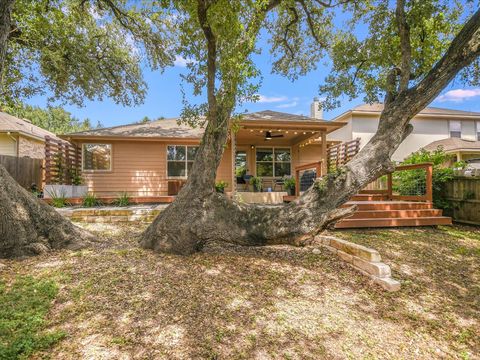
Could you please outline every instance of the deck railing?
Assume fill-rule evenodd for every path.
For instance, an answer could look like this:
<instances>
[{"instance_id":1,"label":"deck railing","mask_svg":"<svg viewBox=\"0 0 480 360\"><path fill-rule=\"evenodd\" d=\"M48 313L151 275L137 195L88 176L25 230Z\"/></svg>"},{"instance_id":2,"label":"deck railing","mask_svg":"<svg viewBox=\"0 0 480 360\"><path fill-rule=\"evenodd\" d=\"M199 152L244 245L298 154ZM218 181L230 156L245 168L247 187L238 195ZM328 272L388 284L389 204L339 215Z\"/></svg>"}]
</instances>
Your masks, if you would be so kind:
<instances>
[{"instance_id":1,"label":"deck railing","mask_svg":"<svg viewBox=\"0 0 480 360\"><path fill-rule=\"evenodd\" d=\"M419 201L433 202L433 163L422 163L397 166L393 172L383 176L368 185L362 192L373 194L384 194L390 200ZM410 172L406 175L400 175L401 172L406 172Z\"/></svg>"},{"instance_id":2,"label":"deck railing","mask_svg":"<svg viewBox=\"0 0 480 360\"><path fill-rule=\"evenodd\" d=\"M295 178L296 182L295 189L295 195L299 196L300 192L305 190L309 188L314 182L319 177L323 176L322 171L322 161L310 163L295 167ZM305 174L308 172L308 175Z\"/></svg>"}]
</instances>

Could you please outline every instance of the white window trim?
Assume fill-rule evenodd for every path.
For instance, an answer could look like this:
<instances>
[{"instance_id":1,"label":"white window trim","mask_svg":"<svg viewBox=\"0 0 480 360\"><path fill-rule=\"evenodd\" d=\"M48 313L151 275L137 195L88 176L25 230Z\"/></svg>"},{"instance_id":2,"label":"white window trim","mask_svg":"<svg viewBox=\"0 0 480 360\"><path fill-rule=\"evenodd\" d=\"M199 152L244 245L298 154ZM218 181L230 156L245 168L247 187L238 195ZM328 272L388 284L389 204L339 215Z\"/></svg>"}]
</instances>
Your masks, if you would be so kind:
<instances>
[{"instance_id":1,"label":"white window trim","mask_svg":"<svg viewBox=\"0 0 480 360\"><path fill-rule=\"evenodd\" d=\"M476 141L480 141L480 120L477 120L475 123L475 137Z\"/></svg>"},{"instance_id":2,"label":"white window trim","mask_svg":"<svg viewBox=\"0 0 480 360\"><path fill-rule=\"evenodd\" d=\"M166 149L166 170L165 168L167 180L170 179L175 180L175 179L179 180L183 180L188 178L188 162L191 161L195 161L193 160L189 160L188 157L188 147L196 147L198 151L199 145L193 145L173 144L167 144ZM170 147L173 146L177 147L182 146L186 148L186 158L184 161L178 160L169 160L168 157L168 147ZM184 162L185 164L185 171L186 175L184 176L169 176L168 171L168 163L171 162Z\"/></svg>"},{"instance_id":3,"label":"white window trim","mask_svg":"<svg viewBox=\"0 0 480 360\"><path fill-rule=\"evenodd\" d=\"M94 173L92 172L98 173L112 172L113 156L113 145L110 143L82 143L82 172L89 173ZM110 147L110 154L109 169L96 170L94 169L85 169L85 162L84 149L85 145L109 145Z\"/></svg>"},{"instance_id":4,"label":"white window trim","mask_svg":"<svg viewBox=\"0 0 480 360\"><path fill-rule=\"evenodd\" d=\"M451 134L452 132L451 128L451 124L452 122L456 122L460 123L460 137L458 138L462 138L462 131L463 125L461 120L449 120L448 125L449 138L452 138Z\"/></svg>"},{"instance_id":5,"label":"white window trim","mask_svg":"<svg viewBox=\"0 0 480 360\"><path fill-rule=\"evenodd\" d=\"M292 147L290 146L259 146L255 147L255 172L256 176L258 176L257 171L257 163L270 163L270 161L257 161L257 156L256 156L258 148L259 149L272 149L273 151L273 157L272 161L273 167L273 174L275 174L275 164L276 162L281 163L290 163L290 175L288 176L292 176ZM289 149L290 153L290 160L289 162L283 161L276 161L275 158L275 149ZM273 175L274 176L262 176L265 178L281 178L281 177Z\"/></svg>"}]
</instances>

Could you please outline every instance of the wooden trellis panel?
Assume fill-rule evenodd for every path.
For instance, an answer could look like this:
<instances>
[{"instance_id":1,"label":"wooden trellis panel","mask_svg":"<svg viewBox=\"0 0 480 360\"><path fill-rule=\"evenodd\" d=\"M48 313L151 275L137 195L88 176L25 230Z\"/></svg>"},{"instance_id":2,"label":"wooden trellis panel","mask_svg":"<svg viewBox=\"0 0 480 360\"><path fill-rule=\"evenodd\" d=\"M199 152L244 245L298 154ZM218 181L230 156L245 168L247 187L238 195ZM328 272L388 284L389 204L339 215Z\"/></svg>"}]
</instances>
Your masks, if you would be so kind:
<instances>
[{"instance_id":1,"label":"wooden trellis panel","mask_svg":"<svg viewBox=\"0 0 480 360\"><path fill-rule=\"evenodd\" d=\"M332 146L327 149L327 159L328 171L330 172L335 171L339 167L347 163L351 159L359 152L360 148L360 140L358 137L357 139Z\"/></svg>"},{"instance_id":2,"label":"wooden trellis panel","mask_svg":"<svg viewBox=\"0 0 480 360\"><path fill-rule=\"evenodd\" d=\"M80 175L81 167L80 160L81 162L81 150L71 143L46 136L45 139L45 184L64 184L68 185L72 184L72 178L75 174Z\"/></svg>"}]
</instances>

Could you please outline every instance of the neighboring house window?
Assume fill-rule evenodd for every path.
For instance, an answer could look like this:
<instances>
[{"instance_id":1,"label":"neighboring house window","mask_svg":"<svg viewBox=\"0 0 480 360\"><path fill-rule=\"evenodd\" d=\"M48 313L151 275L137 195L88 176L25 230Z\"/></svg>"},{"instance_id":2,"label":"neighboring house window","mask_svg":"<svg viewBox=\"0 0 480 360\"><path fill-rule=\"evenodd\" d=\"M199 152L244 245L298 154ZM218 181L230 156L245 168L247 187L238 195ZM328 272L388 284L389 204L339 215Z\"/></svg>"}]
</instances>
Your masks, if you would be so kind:
<instances>
[{"instance_id":1,"label":"neighboring house window","mask_svg":"<svg viewBox=\"0 0 480 360\"><path fill-rule=\"evenodd\" d=\"M461 138L461 121L449 121L449 127L450 137Z\"/></svg>"},{"instance_id":2,"label":"neighboring house window","mask_svg":"<svg viewBox=\"0 0 480 360\"><path fill-rule=\"evenodd\" d=\"M190 171L194 161L195 155L198 149L198 146L172 145L167 147L167 177L180 177L184 178L188 177L189 171Z\"/></svg>"},{"instance_id":3,"label":"neighboring house window","mask_svg":"<svg viewBox=\"0 0 480 360\"><path fill-rule=\"evenodd\" d=\"M480 141L480 121L477 121L476 124L476 136L478 141Z\"/></svg>"},{"instance_id":4,"label":"neighboring house window","mask_svg":"<svg viewBox=\"0 0 480 360\"><path fill-rule=\"evenodd\" d=\"M111 144L82 144L83 162L83 170L90 171L107 171L111 170L111 157L112 151Z\"/></svg>"},{"instance_id":5,"label":"neighboring house window","mask_svg":"<svg viewBox=\"0 0 480 360\"><path fill-rule=\"evenodd\" d=\"M260 177L281 177L287 175L291 175L291 162L290 149L286 148L256 148L256 175Z\"/></svg>"}]
</instances>

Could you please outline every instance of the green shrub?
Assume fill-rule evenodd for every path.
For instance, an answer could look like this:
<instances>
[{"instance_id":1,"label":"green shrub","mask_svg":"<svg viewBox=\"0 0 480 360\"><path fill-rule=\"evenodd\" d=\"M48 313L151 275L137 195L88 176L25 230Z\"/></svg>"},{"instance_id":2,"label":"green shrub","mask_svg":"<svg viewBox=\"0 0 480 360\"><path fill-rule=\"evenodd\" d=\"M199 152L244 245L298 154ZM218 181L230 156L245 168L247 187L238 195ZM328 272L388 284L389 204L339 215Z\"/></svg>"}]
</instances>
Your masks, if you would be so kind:
<instances>
[{"instance_id":1,"label":"green shrub","mask_svg":"<svg viewBox=\"0 0 480 360\"><path fill-rule=\"evenodd\" d=\"M254 190L259 191L263 190L262 189L262 184L263 182L261 177L252 176L249 181L250 183L254 188Z\"/></svg>"},{"instance_id":2,"label":"green shrub","mask_svg":"<svg viewBox=\"0 0 480 360\"><path fill-rule=\"evenodd\" d=\"M100 201L94 193L87 193L83 198L82 205L85 207L93 207L102 205L101 201Z\"/></svg>"},{"instance_id":3,"label":"green shrub","mask_svg":"<svg viewBox=\"0 0 480 360\"><path fill-rule=\"evenodd\" d=\"M433 202L435 207L448 210L451 206L450 202L445 198L445 186L447 182L453 178L453 169L444 166L452 159L452 155L446 153L440 148L432 152L429 152L423 149L412 154L402 162L402 165L424 163L429 162L433 164L433 177L432 182ZM423 195L423 189L425 189L425 183L426 179L424 170L414 170L394 172L394 191L400 192L400 195Z\"/></svg>"},{"instance_id":4,"label":"green shrub","mask_svg":"<svg viewBox=\"0 0 480 360\"><path fill-rule=\"evenodd\" d=\"M283 180L283 185L285 190L287 190L291 189L291 190L295 189L296 183L296 181L294 177L285 177Z\"/></svg>"},{"instance_id":5,"label":"green shrub","mask_svg":"<svg viewBox=\"0 0 480 360\"><path fill-rule=\"evenodd\" d=\"M68 201L64 192L62 191L57 191L52 189L49 193L49 194L51 198L51 205L54 207L59 208L63 208L70 205Z\"/></svg>"},{"instance_id":6,"label":"green shrub","mask_svg":"<svg viewBox=\"0 0 480 360\"><path fill-rule=\"evenodd\" d=\"M224 193L225 188L228 187L228 183L222 180L217 182L216 182L215 186L216 192L220 193Z\"/></svg>"},{"instance_id":7,"label":"green shrub","mask_svg":"<svg viewBox=\"0 0 480 360\"><path fill-rule=\"evenodd\" d=\"M113 204L120 207L124 207L129 205L130 203L130 197L128 193L129 192L123 192L119 194L119 195L113 202Z\"/></svg>"},{"instance_id":8,"label":"green shrub","mask_svg":"<svg viewBox=\"0 0 480 360\"><path fill-rule=\"evenodd\" d=\"M45 318L58 291L57 285L50 280L39 280L32 277L18 277L11 286L7 286L4 282L0 281L0 359L26 359L35 351L47 349L65 336L65 333L59 331L46 333L42 331L45 326Z\"/></svg>"}]
</instances>

